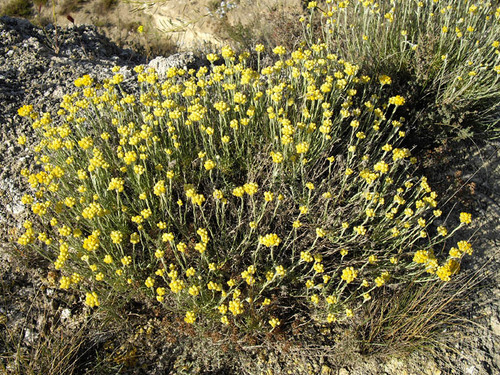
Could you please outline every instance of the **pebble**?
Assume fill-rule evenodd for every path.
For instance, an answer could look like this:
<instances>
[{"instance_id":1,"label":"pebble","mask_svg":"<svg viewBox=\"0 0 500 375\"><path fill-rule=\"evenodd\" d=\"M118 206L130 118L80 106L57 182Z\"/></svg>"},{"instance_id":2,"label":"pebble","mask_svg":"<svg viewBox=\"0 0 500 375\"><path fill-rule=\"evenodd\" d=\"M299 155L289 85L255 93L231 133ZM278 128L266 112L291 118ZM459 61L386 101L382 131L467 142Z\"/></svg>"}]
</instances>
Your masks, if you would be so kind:
<instances>
[{"instance_id":1,"label":"pebble","mask_svg":"<svg viewBox=\"0 0 500 375\"><path fill-rule=\"evenodd\" d=\"M62 321L68 320L71 316L71 310L69 308L65 308L61 311L61 315L60 316Z\"/></svg>"}]
</instances>

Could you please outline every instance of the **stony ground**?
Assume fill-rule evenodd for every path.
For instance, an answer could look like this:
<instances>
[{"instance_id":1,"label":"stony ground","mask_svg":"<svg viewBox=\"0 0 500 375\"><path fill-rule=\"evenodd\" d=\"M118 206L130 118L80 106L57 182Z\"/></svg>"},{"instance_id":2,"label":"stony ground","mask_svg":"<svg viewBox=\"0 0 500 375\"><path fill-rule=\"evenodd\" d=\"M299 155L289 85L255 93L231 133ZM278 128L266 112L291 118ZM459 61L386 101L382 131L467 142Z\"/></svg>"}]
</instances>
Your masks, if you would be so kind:
<instances>
[{"instance_id":1,"label":"stony ground","mask_svg":"<svg viewBox=\"0 0 500 375\"><path fill-rule=\"evenodd\" d=\"M56 349L58 354L69 350L61 339L61 345L48 345L50 340L57 341L57 335L70 335L78 345L70 350L78 354L79 362L78 373L105 373L85 365L91 361L86 355L97 347L122 354L116 365L127 361L127 337L123 347L109 349L114 337L125 337L121 331L96 325L83 308L78 296L63 294L54 287L54 280L41 259L29 258L12 242L23 221L29 214L19 202L27 188L20 179L20 170L30 164L28 149L17 145L16 140L19 135L31 135L31 130L17 114L17 108L29 102L43 111L55 107L62 96L72 90L73 80L88 72L98 77L111 76L111 66L120 65L124 74L134 65L146 62L144 58L129 50L120 49L88 25L63 29L48 28L43 31L23 20L2 17L0 23L0 373L24 373L8 364L16 351L29 361L47 362L54 374L62 374L65 370L50 362ZM476 143L469 140L429 150L429 157L422 155L425 172L431 176L434 184L455 193L448 206L466 207L477 218L473 227L475 254L464 267L484 280L471 292L462 326L454 327L445 332L447 345L442 345L430 352L423 350L405 357L391 358L359 358L349 361L330 364L313 363L309 373L354 374L500 374L500 266L500 184L500 143L491 141ZM197 372L189 364L189 357L179 343L175 345L165 342L164 347L144 349L138 364L130 367L127 373L165 374L180 368L179 373ZM160 70L173 64L179 65L200 64L192 54L185 54L150 62ZM215 373L238 373L237 369L229 368L223 364L211 363ZM50 353L43 353L41 342L52 349ZM247 360L252 362L254 353L249 352ZM138 323L139 331L145 328Z\"/></svg>"}]
</instances>

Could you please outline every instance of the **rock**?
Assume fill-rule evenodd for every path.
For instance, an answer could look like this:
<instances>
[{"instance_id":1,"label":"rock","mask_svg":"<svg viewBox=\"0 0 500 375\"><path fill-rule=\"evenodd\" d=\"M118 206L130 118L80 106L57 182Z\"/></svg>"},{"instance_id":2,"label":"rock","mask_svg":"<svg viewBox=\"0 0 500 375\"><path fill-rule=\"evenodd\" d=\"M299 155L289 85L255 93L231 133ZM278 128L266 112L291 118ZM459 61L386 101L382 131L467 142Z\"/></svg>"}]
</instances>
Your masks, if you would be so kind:
<instances>
[{"instance_id":1,"label":"rock","mask_svg":"<svg viewBox=\"0 0 500 375\"><path fill-rule=\"evenodd\" d=\"M60 317L63 322L67 320L71 317L71 310L67 308L66 308L62 310L61 313Z\"/></svg>"},{"instance_id":2,"label":"rock","mask_svg":"<svg viewBox=\"0 0 500 375\"><path fill-rule=\"evenodd\" d=\"M36 339L38 335L32 330L30 328L26 328L24 334L24 341L30 344L33 344Z\"/></svg>"},{"instance_id":3,"label":"rock","mask_svg":"<svg viewBox=\"0 0 500 375\"><path fill-rule=\"evenodd\" d=\"M186 53L177 53L172 55L168 57L164 57L160 56L155 58L149 62L148 66L155 68L159 76L164 76L168 70L173 67L177 68L186 69L197 68L203 65L202 64L201 59L197 59L192 52L188 52Z\"/></svg>"}]
</instances>

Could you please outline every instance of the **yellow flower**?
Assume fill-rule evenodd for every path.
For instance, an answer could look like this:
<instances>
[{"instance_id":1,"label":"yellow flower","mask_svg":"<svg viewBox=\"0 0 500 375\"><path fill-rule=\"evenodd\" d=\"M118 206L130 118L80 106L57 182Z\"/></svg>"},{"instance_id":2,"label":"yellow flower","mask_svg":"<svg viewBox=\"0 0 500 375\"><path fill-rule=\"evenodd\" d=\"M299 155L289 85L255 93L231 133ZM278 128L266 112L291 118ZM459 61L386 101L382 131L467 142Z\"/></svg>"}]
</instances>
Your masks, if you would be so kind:
<instances>
[{"instance_id":1,"label":"yellow flower","mask_svg":"<svg viewBox=\"0 0 500 375\"><path fill-rule=\"evenodd\" d=\"M244 308L243 304L240 299L236 297L237 298L235 298L229 302L229 312L230 310L232 314L236 316L241 314L244 312Z\"/></svg>"},{"instance_id":2,"label":"yellow flower","mask_svg":"<svg viewBox=\"0 0 500 375\"><path fill-rule=\"evenodd\" d=\"M242 186L238 187L237 186L234 190L233 188L232 194L237 197L242 197L244 195L245 191L244 187Z\"/></svg>"},{"instance_id":3,"label":"yellow flower","mask_svg":"<svg viewBox=\"0 0 500 375\"><path fill-rule=\"evenodd\" d=\"M367 231L365 227L363 225L359 225L359 226L354 227L354 231L359 235L365 236L363 235L365 235Z\"/></svg>"},{"instance_id":4,"label":"yellow flower","mask_svg":"<svg viewBox=\"0 0 500 375\"><path fill-rule=\"evenodd\" d=\"M452 247L449 252L450 257L455 258L461 258L462 256L462 252L458 249L454 247Z\"/></svg>"},{"instance_id":5,"label":"yellow flower","mask_svg":"<svg viewBox=\"0 0 500 375\"><path fill-rule=\"evenodd\" d=\"M206 58L207 58L208 61L212 63L218 60L219 58L216 54L210 53L212 54L207 54Z\"/></svg>"},{"instance_id":6,"label":"yellow flower","mask_svg":"<svg viewBox=\"0 0 500 375\"><path fill-rule=\"evenodd\" d=\"M177 245L177 250L182 253L184 253L187 249L187 245L185 243L181 242L180 241Z\"/></svg>"},{"instance_id":7,"label":"yellow flower","mask_svg":"<svg viewBox=\"0 0 500 375\"><path fill-rule=\"evenodd\" d=\"M253 183L248 183L244 184L243 188L246 193L251 196L252 195L254 195L258 190L258 186L257 184L252 182Z\"/></svg>"},{"instance_id":8,"label":"yellow flower","mask_svg":"<svg viewBox=\"0 0 500 375\"><path fill-rule=\"evenodd\" d=\"M164 186L165 181L164 180L160 180L154 185L153 190L154 194L158 196L164 195L166 191L165 184Z\"/></svg>"},{"instance_id":9,"label":"yellow flower","mask_svg":"<svg viewBox=\"0 0 500 375\"><path fill-rule=\"evenodd\" d=\"M315 1L310 1L308 4L307 9L312 9L316 7L317 7L317 2Z\"/></svg>"},{"instance_id":10,"label":"yellow flower","mask_svg":"<svg viewBox=\"0 0 500 375\"><path fill-rule=\"evenodd\" d=\"M98 294L97 296L96 292L89 292L91 293L86 293L86 299L85 304L90 307L95 307L99 306Z\"/></svg>"},{"instance_id":11,"label":"yellow flower","mask_svg":"<svg viewBox=\"0 0 500 375\"><path fill-rule=\"evenodd\" d=\"M448 281L450 280L450 276L455 274L459 271L460 267L460 263L455 259L450 259L442 266L437 268L436 274L440 279L444 281Z\"/></svg>"},{"instance_id":12,"label":"yellow flower","mask_svg":"<svg viewBox=\"0 0 500 375\"><path fill-rule=\"evenodd\" d=\"M281 324L280 320L274 317L273 317L269 320L269 324L270 324L274 330L275 327L280 325Z\"/></svg>"},{"instance_id":13,"label":"yellow flower","mask_svg":"<svg viewBox=\"0 0 500 375\"><path fill-rule=\"evenodd\" d=\"M149 288L154 286L155 280L153 278L149 277L148 277L145 282L145 285Z\"/></svg>"},{"instance_id":14,"label":"yellow flower","mask_svg":"<svg viewBox=\"0 0 500 375\"><path fill-rule=\"evenodd\" d=\"M263 52L265 49L264 45L262 44L257 44L255 47L255 51L259 53Z\"/></svg>"},{"instance_id":15,"label":"yellow flower","mask_svg":"<svg viewBox=\"0 0 500 375\"><path fill-rule=\"evenodd\" d=\"M384 285L390 278L390 274L386 271L385 272L381 272L383 273L378 277L375 280L375 284L376 282L377 287L380 287Z\"/></svg>"},{"instance_id":16,"label":"yellow flower","mask_svg":"<svg viewBox=\"0 0 500 375\"><path fill-rule=\"evenodd\" d=\"M169 286L173 293L179 293L183 288L184 290L185 285L184 281L178 279L172 278L171 283L170 281ZM174 269L174 274L171 276L176 276L176 272Z\"/></svg>"},{"instance_id":17,"label":"yellow flower","mask_svg":"<svg viewBox=\"0 0 500 375\"><path fill-rule=\"evenodd\" d=\"M272 152L270 152L270 156L271 156L274 163L278 164L282 162L283 162L284 158L282 154L283 153L277 152L278 153Z\"/></svg>"},{"instance_id":18,"label":"yellow flower","mask_svg":"<svg viewBox=\"0 0 500 375\"><path fill-rule=\"evenodd\" d=\"M311 296L311 302L316 305L319 303L319 296L316 294L315 294Z\"/></svg>"},{"instance_id":19,"label":"yellow flower","mask_svg":"<svg viewBox=\"0 0 500 375\"><path fill-rule=\"evenodd\" d=\"M469 242L465 241L462 240L457 243L457 245L460 251L467 253L468 255L472 255L473 249L472 250L472 246Z\"/></svg>"},{"instance_id":20,"label":"yellow flower","mask_svg":"<svg viewBox=\"0 0 500 375\"><path fill-rule=\"evenodd\" d=\"M196 272L194 268L192 267L191 267L187 269L185 273L187 277L191 277L195 275Z\"/></svg>"},{"instance_id":21,"label":"yellow flower","mask_svg":"<svg viewBox=\"0 0 500 375\"><path fill-rule=\"evenodd\" d=\"M214 189L213 195L214 199L221 200L224 198L223 192L220 190L216 189L215 191Z\"/></svg>"},{"instance_id":22,"label":"yellow flower","mask_svg":"<svg viewBox=\"0 0 500 375\"><path fill-rule=\"evenodd\" d=\"M379 79L380 84L385 85L390 85L392 82L392 78L386 75L381 75L380 74Z\"/></svg>"},{"instance_id":23,"label":"yellow flower","mask_svg":"<svg viewBox=\"0 0 500 375\"><path fill-rule=\"evenodd\" d=\"M301 142L296 145L296 150L298 154L302 154L307 152L309 149L309 143L305 142Z\"/></svg>"},{"instance_id":24,"label":"yellow flower","mask_svg":"<svg viewBox=\"0 0 500 375\"><path fill-rule=\"evenodd\" d=\"M199 294L200 290L200 288L198 286L194 285L192 286L188 289L188 293L193 296L197 296Z\"/></svg>"},{"instance_id":25,"label":"yellow flower","mask_svg":"<svg viewBox=\"0 0 500 375\"><path fill-rule=\"evenodd\" d=\"M189 324L191 324L195 323L196 319L196 316L194 312L192 311L188 311L185 316L184 321Z\"/></svg>"},{"instance_id":26,"label":"yellow flower","mask_svg":"<svg viewBox=\"0 0 500 375\"><path fill-rule=\"evenodd\" d=\"M401 96L400 95L396 95L396 96L389 98L389 104L394 104L392 105L400 106L404 104L405 103L405 99Z\"/></svg>"},{"instance_id":27,"label":"yellow flower","mask_svg":"<svg viewBox=\"0 0 500 375\"><path fill-rule=\"evenodd\" d=\"M286 51L285 47L281 46L278 46L273 49L273 53L277 55L283 55L287 52Z\"/></svg>"},{"instance_id":28,"label":"yellow flower","mask_svg":"<svg viewBox=\"0 0 500 375\"><path fill-rule=\"evenodd\" d=\"M268 191L267 191L265 192L264 193L264 198L266 202L271 202L274 198L274 194L272 192Z\"/></svg>"},{"instance_id":29,"label":"yellow flower","mask_svg":"<svg viewBox=\"0 0 500 375\"><path fill-rule=\"evenodd\" d=\"M374 165L374 170L383 173L387 173L389 169L389 165L385 162L384 161L380 161Z\"/></svg>"},{"instance_id":30,"label":"yellow flower","mask_svg":"<svg viewBox=\"0 0 500 375\"><path fill-rule=\"evenodd\" d=\"M204 164L204 168L208 171L216 167L216 163L212 160L206 160Z\"/></svg>"},{"instance_id":31,"label":"yellow flower","mask_svg":"<svg viewBox=\"0 0 500 375\"><path fill-rule=\"evenodd\" d=\"M31 105L25 105L18 109L18 112L19 116L24 117L29 115L33 110L33 106Z\"/></svg>"},{"instance_id":32,"label":"yellow flower","mask_svg":"<svg viewBox=\"0 0 500 375\"><path fill-rule=\"evenodd\" d=\"M472 220L472 217L470 213L462 212L460 214L460 222L466 224L470 224Z\"/></svg>"},{"instance_id":33,"label":"yellow flower","mask_svg":"<svg viewBox=\"0 0 500 375\"><path fill-rule=\"evenodd\" d=\"M260 236L259 239L259 243L267 247L272 247L277 246L280 244L281 240L277 235L277 234L272 233L264 236Z\"/></svg>"},{"instance_id":34,"label":"yellow flower","mask_svg":"<svg viewBox=\"0 0 500 375\"><path fill-rule=\"evenodd\" d=\"M444 237L448 234L447 228L443 226L439 226L437 229L438 234Z\"/></svg>"},{"instance_id":35,"label":"yellow flower","mask_svg":"<svg viewBox=\"0 0 500 375\"><path fill-rule=\"evenodd\" d=\"M357 277L358 273L353 267L346 267L343 271L341 276L342 280L346 281L346 283L350 283Z\"/></svg>"},{"instance_id":36,"label":"yellow flower","mask_svg":"<svg viewBox=\"0 0 500 375\"><path fill-rule=\"evenodd\" d=\"M319 237L324 237L326 235L326 231L324 229L320 228L316 228L316 235Z\"/></svg>"},{"instance_id":37,"label":"yellow flower","mask_svg":"<svg viewBox=\"0 0 500 375\"><path fill-rule=\"evenodd\" d=\"M200 242L202 243L196 243L195 246L195 250L196 250L202 254L206 251L207 244L204 242Z\"/></svg>"},{"instance_id":38,"label":"yellow flower","mask_svg":"<svg viewBox=\"0 0 500 375\"><path fill-rule=\"evenodd\" d=\"M322 263L318 262L316 262L313 267L313 268L317 274L323 273L324 271L324 267Z\"/></svg>"},{"instance_id":39,"label":"yellow flower","mask_svg":"<svg viewBox=\"0 0 500 375\"><path fill-rule=\"evenodd\" d=\"M162 236L162 241L165 242L173 241L174 240L174 236L173 233L169 232L170 233L163 233Z\"/></svg>"},{"instance_id":40,"label":"yellow flower","mask_svg":"<svg viewBox=\"0 0 500 375\"><path fill-rule=\"evenodd\" d=\"M110 234L111 239L114 244L120 244L123 238L123 234L119 231L112 231Z\"/></svg>"},{"instance_id":41,"label":"yellow flower","mask_svg":"<svg viewBox=\"0 0 500 375\"><path fill-rule=\"evenodd\" d=\"M223 57L228 59L233 57L234 56L234 52L230 46L225 46L221 48L221 53Z\"/></svg>"},{"instance_id":42,"label":"yellow flower","mask_svg":"<svg viewBox=\"0 0 500 375\"><path fill-rule=\"evenodd\" d=\"M132 259L131 256L125 256L121 258L121 263L125 266L130 265L132 263Z\"/></svg>"},{"instance_id":43,"label":"yellow flower","mask_svg":"<svg viewBox=\"0 0 500 375\"><path fill-rule=\"evenodd\" d=\"M23 145L26 144L27 140L27 137L25 135L21 135L23 136L18 137L17 141L19 145Z\"/></svg>"},{"instance_id":44,"label":"yellow flower","mask_svg":"<svg viewBox=\"0 0 500 375\"><path fill-rule=\"evenodd\" d=\"M281 265L275 267L276 273L276 274L280 276L284 276L286 272L284 267Z\"/></svg>"},{"instance_id":45,"label":"yellow flower","mask_svg":"<svg viewBox=\"0 0 500 375\"><path fill-rule=\"evenodd\" d=\"M314 258L309 251L301 251L300 255L300 259L304 261L309 263L314 261Z\"/></svg>"}]
</instances>

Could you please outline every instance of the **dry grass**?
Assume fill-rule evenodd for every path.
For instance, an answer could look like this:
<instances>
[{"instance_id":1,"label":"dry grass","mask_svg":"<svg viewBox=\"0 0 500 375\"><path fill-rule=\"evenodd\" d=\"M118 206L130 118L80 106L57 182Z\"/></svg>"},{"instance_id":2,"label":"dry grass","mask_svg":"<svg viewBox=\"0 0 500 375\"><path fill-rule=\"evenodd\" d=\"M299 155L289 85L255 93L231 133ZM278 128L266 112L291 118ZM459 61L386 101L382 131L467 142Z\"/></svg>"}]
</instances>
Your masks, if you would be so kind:
<instances>
[{"instance_id":1,"label":"dry grass","mask_svg":"<svg viewBox=\"0 0 500 375\"><path fill-rule=\"evenodd\" d=\"M29 0L12 0L7 2L4 6L0 8L0 16L21 17L30 17L33 11L32 6L32 2Z\"/></svg>"},{"instance_id":2,"label":"dry grass","mask_svg":"<svg viewBox=\"0 0 500 375\"><path fill-rule=\"evenodd\" d=\"M377 300L366 305L364 319L360 320L356 329L359 333L362 353L367 354L389 355L407 353L427 345L439 345L446 340L445 329L452 327L471 325L464 317L468 306L467 301L474 290L488 277L480 274L481 270L472 275L467 272L447 283L439 284L429 282L423 285L411 284L399 290L377 296Z\"/></svg>"},{"instance_id":3,"label":"dry grass","mask_svg":"<svg viewBox=\"0 0 500 375\"><path fill-rule=\"evenodd\" d=\"M61 15L65 16L80 10L85 0L64 0L58 4L58 9L57 11L59 15Z\"/></svg>"}]
</instances>

